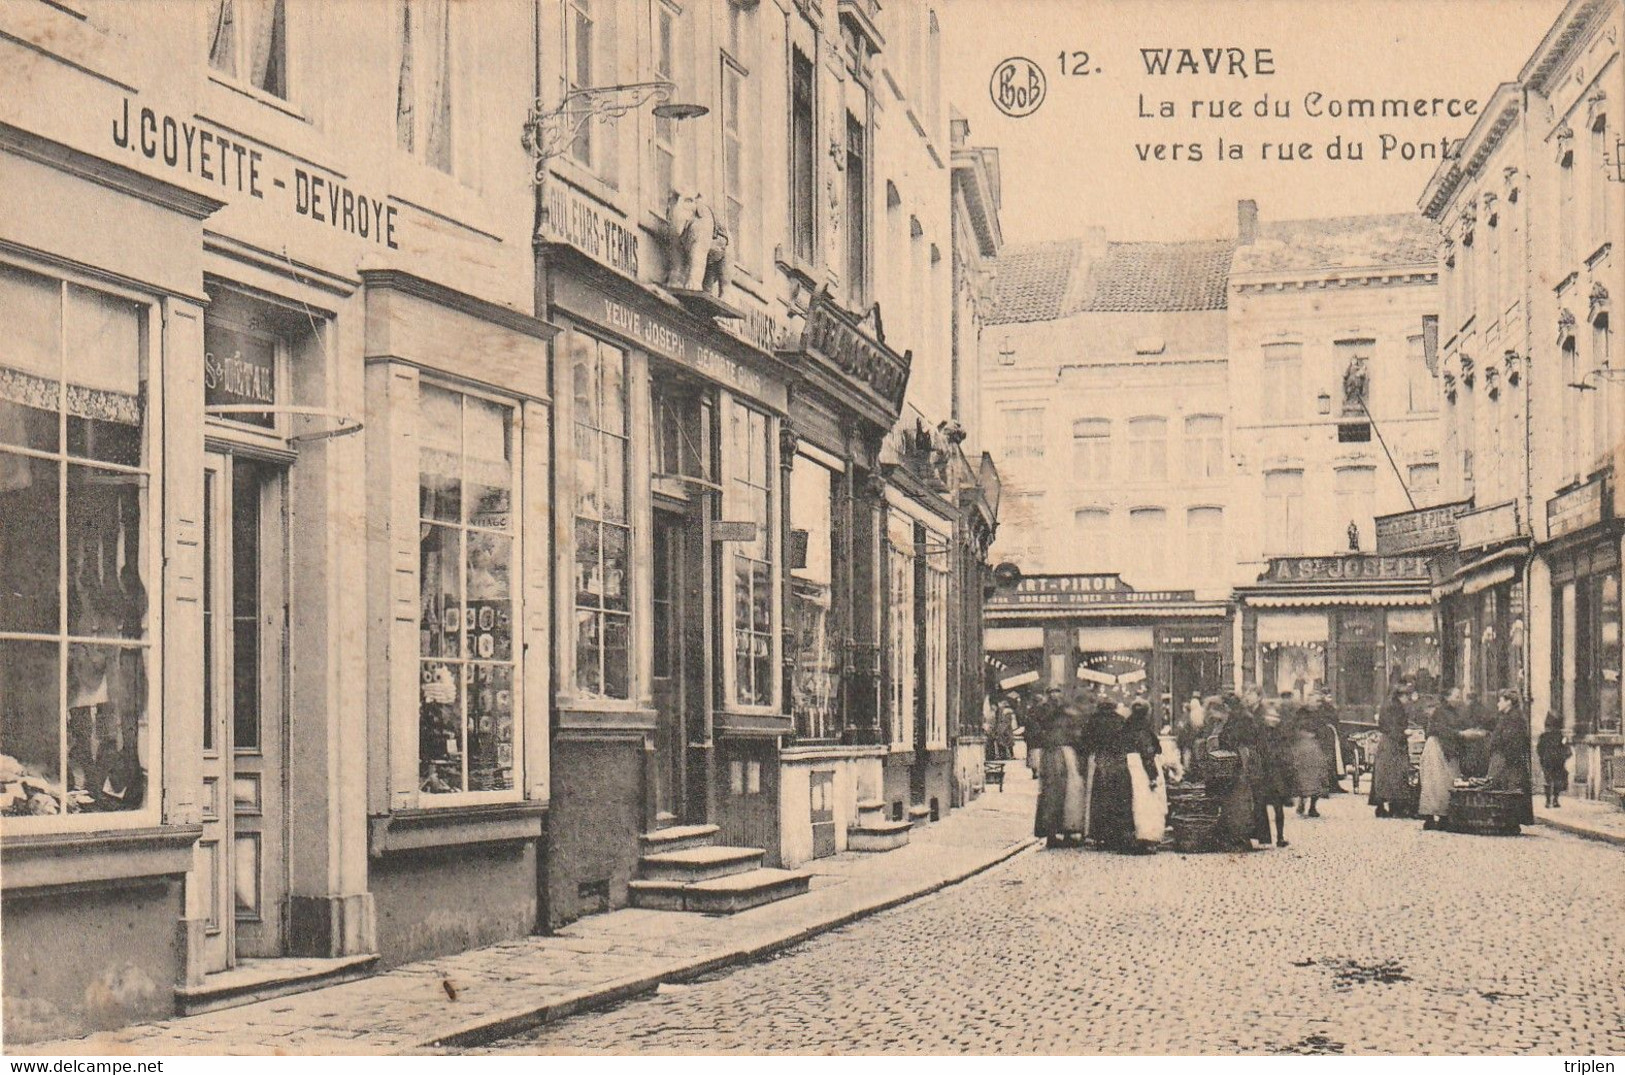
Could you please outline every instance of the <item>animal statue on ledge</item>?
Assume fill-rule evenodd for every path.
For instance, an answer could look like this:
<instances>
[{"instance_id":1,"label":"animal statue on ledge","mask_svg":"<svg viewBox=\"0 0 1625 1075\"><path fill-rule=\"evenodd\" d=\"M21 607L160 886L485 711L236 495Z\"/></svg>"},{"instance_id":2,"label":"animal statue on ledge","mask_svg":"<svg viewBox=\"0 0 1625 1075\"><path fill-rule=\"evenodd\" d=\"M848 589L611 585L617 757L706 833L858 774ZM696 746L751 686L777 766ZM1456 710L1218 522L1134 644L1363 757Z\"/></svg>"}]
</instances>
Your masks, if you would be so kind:
<instances>
[{"instance_id":1,"label":"animal statue on ledge","mask_svg":"<svg viewBox=\"0 0 1625 1075\"><path fill-rule=\"evenodd\" d=\"M667 258L664 286L674 290L709 292L721 300L727 291L728 251L729 237L702 194L673 192L668 195L667 223L665 233Z\"/></svg>"}]
</instances>

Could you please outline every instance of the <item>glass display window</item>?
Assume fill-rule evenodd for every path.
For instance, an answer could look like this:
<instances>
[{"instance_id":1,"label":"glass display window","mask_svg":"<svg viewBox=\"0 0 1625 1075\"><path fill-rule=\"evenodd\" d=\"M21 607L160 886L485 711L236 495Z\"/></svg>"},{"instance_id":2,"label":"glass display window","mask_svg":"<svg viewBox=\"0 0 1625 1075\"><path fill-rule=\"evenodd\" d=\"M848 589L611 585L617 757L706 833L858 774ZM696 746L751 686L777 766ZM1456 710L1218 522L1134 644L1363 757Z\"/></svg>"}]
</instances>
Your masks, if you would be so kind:
<instances>
[{"instance_id":1,"label":"glass display window","mask_svg":"<svg viewBox=\"0 0 1625 1075\"><path fill-rule=\"evenodd\" d=\"M420 624L418 752L420 791L428 796L515 790L520 694L516 689L515 578L519 528L515 504L517 458L514 407L423 381L419 388L419 552Z\"/></svg>"},{"instance_id":2,"label":"glass display window","mask_svg":"<svg viewBox=\"0 0 1625 1075\"><path fill-rule=\"evenodd\" d=\"M729 542L726 574L731 591L731 671L728 694L732 703L746 707L772 707L777 694L774 656L776 624L773 566L774 496L774 445L769 417L736 401L729 403L726 442L727 480L724 487L723 510L727 522L748 522L755 525L751 540Z\"/></svg>"},{"instance_id":3,"label":"glass display window","mask_svg":"<svg viewBox=\"0 0 1625 1075\"><path fill-rule=\"evenodd\" d=\"M151 722L153 625L149 602L154 542L149 405L149 307L132 299L0 265L0 308L8 311L6 341L0 348L0 812L9 827L60 829L105 826L116 815L149 820L159 798L154 783L157 731Z\"/></svg>"},{"instance_id":4,"label":"glass display window","mask_svg":"<svg viewBox=\"0 0 1625 1075\"><path fill-rule=\"evenodd\" d=\"M629 425L626 351L575 331L566 338L566 359L573 399L574 480L574 689L581 698L630 699L632 620L630 583L632 530L628 511Z\"/></svg>"},{"instance_id":5,"label":"glass display window","mask_svg":"<svg viewBox=\"0 0 1625 1075\"><path fill-rule=\"evenodd\" d=\"M803 739L830 739L839 735L840 644L835 631L832 546L834 505L841 476L806 456L798 456L790 475L790 502L791 524L789 627L794 650L791 656L791 706L797 736Z\"/></svg>"},{"instance_id":6,"label":"glass display window","mask_svg":"<svg viewBox=\"0 0 1625 1075\"><path fill-rule=\"evenodd\" d=\"M894 748L903 749L912 743L911 732L916 693L916 631L913 613L915 605L914 531L912 520L894 510L888 517L887 537L888 553L888 665L890 669L890 742Z\"/></svg>"},{"instance_id":7,"label":"glass display window","mask_svg":"<svg viewBox=\"0 0 1625 1075\"><path fill-rule=\"evenodd\" d=\"M1310 690L1324 690L1326 686L1326 658L1330 626L1326 613L1277 612L1259 614L1257 622L1259 683L1266 696L1303 698Z\"/></svg>"}]
</instances>

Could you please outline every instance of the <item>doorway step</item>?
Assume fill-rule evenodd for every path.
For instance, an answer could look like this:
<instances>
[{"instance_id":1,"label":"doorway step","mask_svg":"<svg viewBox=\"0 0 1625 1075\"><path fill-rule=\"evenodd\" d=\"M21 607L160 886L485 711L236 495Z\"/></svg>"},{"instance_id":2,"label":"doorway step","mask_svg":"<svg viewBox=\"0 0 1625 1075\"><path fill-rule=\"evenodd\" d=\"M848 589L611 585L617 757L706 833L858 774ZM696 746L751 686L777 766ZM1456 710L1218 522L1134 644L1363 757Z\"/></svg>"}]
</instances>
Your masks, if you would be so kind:
<instances>
[{"instance_id":1,"label":"doorway step","mask_svg":"<svg viewBox=\"0 0 1625 1075\"><path fill-rule=\"evenodd\" d=\"M643 835L638 877L629 884L631 906L647 909L729 914L807 892L812 877L804 872L762 867L764 849L714 844L719 828L715 825L690 825L661 829Z\"/></svg>"},{"instance_id":2,"label":"doorway step","mask_svg":"<svg viewBox=\"0 0 1625 1075\"><path fill-rule=\"evenodd\" d=\"M909 820L890 820L886 817L887 805L882 801L866 801L857 803L858 819L848 830L848 850L863 852L881 852L893 850L908 844L913 822Z\"/></svg>"},{"instance_id":3,"label":"doorway step","mask_svg":"<svg viewBox=\"0 0 1625 1075\"><path fill-rule=\"evenodd\" d=\"M278 958L244 959L231 969L206 975L202 983L194 986L179 986L175 989L177 1014L183 1016L197 1015L356 980L370 975L379 957L375 953L334 958Z\"/></svg>"}]
</instances>

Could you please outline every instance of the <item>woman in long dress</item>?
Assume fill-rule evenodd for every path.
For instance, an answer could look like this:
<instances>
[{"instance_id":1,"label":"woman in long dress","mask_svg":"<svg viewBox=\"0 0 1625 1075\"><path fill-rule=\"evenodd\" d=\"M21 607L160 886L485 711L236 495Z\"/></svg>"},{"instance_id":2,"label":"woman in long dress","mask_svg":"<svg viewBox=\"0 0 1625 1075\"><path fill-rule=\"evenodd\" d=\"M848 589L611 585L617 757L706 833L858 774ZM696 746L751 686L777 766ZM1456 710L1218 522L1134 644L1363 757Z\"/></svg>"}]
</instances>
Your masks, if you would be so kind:
<instances>
[{"instance_id":1,"label":"woman in long dress","mask_svg":"<svg viewBox=\"0 0 1625 1075\"><path fill-rule=\"evenodd\" d=\"M1294 734L1291 726L1284 724L1279 706L1271 701L1264 704L1263 726L1258 730L1256 757L1258 775L1255 800L1255 839L1265 846L1271 843L1270 817L1274 819L1274 844L1279 847L1289 846L1284 834L1284 806L1292 801L1295 781Z\"/></svg>"},{"instance_id":2,"label":"woman in long dress","mask_svg":"<svg viewBox=\"0 0 1625 1075\"><path fill-rule=\"evenodd\" d=\"M1212 738L1214 750L1232 752L1237 759L1235 776L1220 790L1221 804L1218 836L1221 846L1231 850L1255 851L1252 841L1257 837L1255 804L1258 773L1255 755L1258 729L1258 723L1253 713L1238 699L1232 699L1230 705L1221 710L1222 720Z\"/></svg>"},{"instance_id":3,"label":"woman in long dress","mask_svg":"<svg viewBox=\"0 0 1625 1075\"><path fill-rule=\"evenodd\" d=\"M1327 768L1323 737L1321 731L1324 725L1315 706L1311 705L1302 710L1293 728L1291 745L1293 776L1292 790L1296 798L1296 813L1301 816L1319 817L1318 800L1328 792Z\"/></svg>"},{"instance_id":4,"label":"woman in long dress","mask_svg":"<svg viewBox=\"0 0 1625 1075\"><path fill-rule=\"evenodd\" d=\"M1167 810L1166 790L1162 783L1159 759L1160 744L1151 719L1149 703L1142 699L1132 703L1124 732L1128 749L1125 760L1131 783L1131 800L1134 837L1133 852L1144 854L1153 853L1160 844L1166 830Z\"/></svg>"},{"instance_id":5,"label":"woman in long dress","mask_svg":"<svg viewBox=\"0 0 1625 1075\"><path fill-rule=\"evenodd\" d=\"M1394 817L1396 805L1402 810L1410 797L1409 775L1410 771L1409 751L1407 735L1409 716L1405 699L1409 692L1409 684L1402 680L1390 693L1379 711L1378 729L1380 740L1373 770L1372 788L1368 802L1376 808L1376 816L1380 818Z\"/></svg>"},{"instance_id":6,"label":"woman in long dress","mask_svg":"<svg viewBox=\"0 0 1625 1075\"><path fill-rule=\"evenodd\" d=\"M1431 713L1426 724L1426 740L1420 763L1419 813L1425 818L1424 828L1432 830L1442 828L1449 811L1451 792L1460 775L1460 754L1462 742L1462 689L1453 686Z\"/></svg>"},{"instance_id":7,"label":"woman in long dress","mask_svg":"<svg viewBox=\"0 0 1625 1075\"><path fill-rule=\"evenodd\" d=\"M1033 715L1040 719L1037 731L1038 759L1033 765L1041 783L1035 823L1035 836L1044 838L1050 847L1058 846L1064 842L1081 840L1084 826L1083 807L1083 780L1077 750L1079 731L1078 710L1063 701L1059 690L1053 688L1028 721L1029 736L1033 735Z\"/></svg>"},{"instance_id":8,"label":"woman in long dress","mask_svg":"<svg viewBox=\"0 0 1625 1075\"><path fill-rule=\"evenodd\" d=\"M1528 721L1516 691L1504 689L1497 694L1498 719L1489 739L1489 769L1486 779L1486 790L1521 793L1519 820L1521 824L1533 824L1531 757L1531 745Z\"/></svg>"},{"instance_id":9,"label":"woman in long dress","mask_svg":"<svg viewBox=\"0 0 1625 1075\"><path fill-rule=\"evenodd\" d=\"M1101 850L1129 851L1134 845L1133 789L1127 758L1131 748L1127 720L1129 710L1124 706L1102 700L1089 722L1086 738L1091 755L1089 789L1089 834Z\"/></svg>"}]
</instances>

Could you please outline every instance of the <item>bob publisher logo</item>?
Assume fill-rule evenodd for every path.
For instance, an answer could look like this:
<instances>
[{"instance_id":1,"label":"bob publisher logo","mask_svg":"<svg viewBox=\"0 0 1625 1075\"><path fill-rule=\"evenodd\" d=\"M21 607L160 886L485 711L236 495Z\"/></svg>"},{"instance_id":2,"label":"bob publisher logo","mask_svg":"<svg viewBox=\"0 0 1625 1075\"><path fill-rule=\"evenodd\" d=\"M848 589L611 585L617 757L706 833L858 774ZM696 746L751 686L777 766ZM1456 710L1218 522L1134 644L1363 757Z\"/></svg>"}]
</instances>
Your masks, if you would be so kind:
<instances>
[{"instance_id":1,"label":"bob publisher logo","mask_svg":"<svg viewBox=\"0 0 1625 1075\"><path fill-rule=\"evenodd\" d=\"M990 95L995 106L1008 117L1019 118L1034 114L1047 97L1047 85L1044 73L1036 63L1024 57L1011 57L996 65L990 83Z\"/></svg>"}]
</instances>

